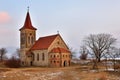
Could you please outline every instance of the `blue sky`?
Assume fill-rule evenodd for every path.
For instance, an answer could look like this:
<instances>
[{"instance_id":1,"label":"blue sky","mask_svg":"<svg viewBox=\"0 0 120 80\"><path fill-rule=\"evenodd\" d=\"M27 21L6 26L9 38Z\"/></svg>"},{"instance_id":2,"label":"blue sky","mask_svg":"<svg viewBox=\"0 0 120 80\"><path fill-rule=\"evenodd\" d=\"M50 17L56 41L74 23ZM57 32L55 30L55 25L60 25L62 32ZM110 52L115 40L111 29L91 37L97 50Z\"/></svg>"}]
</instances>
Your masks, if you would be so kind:
<instances>
[{"instance_id":1,"label":"blue sky","mask_svg":"<svg viewBox=\"0 0 120 80\"><path fill-rule=\"evenodd\" d=\"M30 13L33 26L37 28L37 39L41 36L51 35L52 34L56 34L58 30L59 32L67 44L71 47L78 50L82 43L83 38L88 35L90 34L105 33L109 33L113 35L113 37L117 38L119 43L120 37L120 0L0 0L0 47L10 47L19 48L19 29L23 26L26 15L27 10L27 6L30 6Z\"/></svg>"}]
</instances>

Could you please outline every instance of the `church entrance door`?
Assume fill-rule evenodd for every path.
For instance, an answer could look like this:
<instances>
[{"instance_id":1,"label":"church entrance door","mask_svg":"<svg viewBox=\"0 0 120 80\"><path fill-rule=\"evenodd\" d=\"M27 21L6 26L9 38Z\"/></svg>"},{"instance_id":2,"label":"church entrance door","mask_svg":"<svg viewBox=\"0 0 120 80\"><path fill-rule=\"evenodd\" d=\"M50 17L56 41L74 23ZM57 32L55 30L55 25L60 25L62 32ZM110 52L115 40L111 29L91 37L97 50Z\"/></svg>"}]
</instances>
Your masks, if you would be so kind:
<instances>
[{"instance_id":1,"label":"church entrance door","mask_svg":"<svg viewBox=\"0 0 120 80\"><path fill-rule=\"evenodd\" d=\"M31 67L33 64L32 60L30 63Z\"/></svg>"},{"instance_id":2,"label":"church entrance door","mask_svg":"<svg viewBox=\"0 0 120 80\"><path fill-rule=\"evenodd\" d=\"M64 67L67 66L67 61L64 61Z\"/></svg>"}]
</instances>

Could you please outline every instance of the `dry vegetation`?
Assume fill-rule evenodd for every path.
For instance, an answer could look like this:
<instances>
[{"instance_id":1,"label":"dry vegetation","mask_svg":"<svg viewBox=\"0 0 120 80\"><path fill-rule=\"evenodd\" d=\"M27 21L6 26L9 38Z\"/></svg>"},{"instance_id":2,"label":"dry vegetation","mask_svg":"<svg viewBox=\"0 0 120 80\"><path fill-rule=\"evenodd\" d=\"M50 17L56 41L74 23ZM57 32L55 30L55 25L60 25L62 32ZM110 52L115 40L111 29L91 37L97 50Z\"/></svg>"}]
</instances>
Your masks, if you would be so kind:
<instances>
[{"instance_id":1,"label":"dry vegetation","mask_svg":"<svg viewBox=\"0 0 120 80\"><path fill-rule=\"evenodd\" d=\"M29 68L2 68L1 66L0 71L0 80L120 80L120 72L106 72L102 71L90 70L90 67L92 66L87 67L89 66L85 66L76 65L72 66L63 68L49 68L35 67L31 68L33 67Z\"/></svg>"}]
</instances>

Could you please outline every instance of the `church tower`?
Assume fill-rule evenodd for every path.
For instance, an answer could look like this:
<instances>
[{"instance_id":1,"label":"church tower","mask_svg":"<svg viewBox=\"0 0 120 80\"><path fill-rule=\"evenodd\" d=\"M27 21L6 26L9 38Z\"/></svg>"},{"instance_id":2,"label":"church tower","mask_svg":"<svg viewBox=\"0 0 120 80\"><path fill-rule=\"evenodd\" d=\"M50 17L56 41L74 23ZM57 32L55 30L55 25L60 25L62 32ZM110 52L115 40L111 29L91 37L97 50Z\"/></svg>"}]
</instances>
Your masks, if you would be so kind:
<instances>
[{"instance_id":1,"label":"church tower","mask_svg":"<svg viewBox=\"0 0 120 80\"><path fill-rule=\"evenodd\" d=\"M20 33L20 58L23 66L24 65L26 64L26 53L32 46L35 42L36 40L36 31L37 29L36 28L32 26L31 18L30 17L29 11L28 9L26 16L25 22L23 27L19 29Z\"/></svg>"}]
</instances>

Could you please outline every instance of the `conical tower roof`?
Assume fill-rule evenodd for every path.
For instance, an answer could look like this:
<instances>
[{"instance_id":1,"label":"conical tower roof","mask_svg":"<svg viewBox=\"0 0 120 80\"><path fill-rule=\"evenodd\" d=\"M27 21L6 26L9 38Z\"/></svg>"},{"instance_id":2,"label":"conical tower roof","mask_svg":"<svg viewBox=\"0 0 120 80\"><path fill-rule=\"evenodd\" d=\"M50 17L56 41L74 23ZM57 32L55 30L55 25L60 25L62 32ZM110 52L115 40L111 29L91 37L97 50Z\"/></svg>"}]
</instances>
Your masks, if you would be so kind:
<instances>
[{"instance_id":1,"label":"conical tower roof","mask_svg":"<svg viewBox=\"0 0 120 80\"><path fill-rule=\"evenodd\" d=\"M20 30L26 29L37 30L36 28L32 26L32 24L29 12L28 10L26 17L24 25Z\"/></svg>"}]
</instances>

